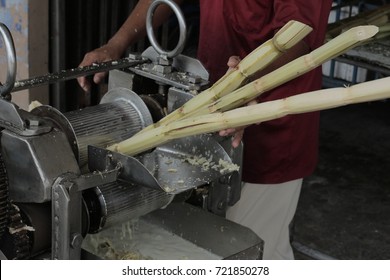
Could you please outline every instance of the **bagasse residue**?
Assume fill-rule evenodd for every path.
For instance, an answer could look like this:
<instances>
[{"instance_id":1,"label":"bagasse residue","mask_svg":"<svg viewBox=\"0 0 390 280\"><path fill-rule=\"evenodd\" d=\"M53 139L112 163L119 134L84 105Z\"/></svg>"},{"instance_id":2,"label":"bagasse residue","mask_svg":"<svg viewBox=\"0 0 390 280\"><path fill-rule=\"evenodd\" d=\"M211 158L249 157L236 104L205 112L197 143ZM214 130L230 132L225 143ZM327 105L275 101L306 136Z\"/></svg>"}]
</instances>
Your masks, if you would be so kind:
<instances>
[{"instance_id":1,"label":"bagasse residue","mask_svg":"<svg viewBox=\"0 0 390 280\"><path fill-rule=\"evenodd\" d=\"M84 249L104 259L118 260L119 259L145 259L197 259L201 260L208 259L220 259L220 257L205 249L200 247L195 244L188 241L179 236L165 230L155 225L150 224L140 219L136 219L104 230L96 234L87 235L83 244Z\"/></svg>"},{"instance_id":2,"label":"bagasse residue","mask_svg":"<svg viewBox=\"0 0 390 280\"><path fill-rule=\"evenodd\" d=\"M238 171L240 167L237 165L233 163L231 163L220 158L217 165L213 160L212 161L213 157L211 155L207 160L207 158L200 156L191 156L184 159L183 158L183 162L187 162L195 166L200 166L203 172L204 171L208 171L211 169L217 171L218 171L222 174L226 172L226 171L229 172Z\"/></svg>"}]
</instances>

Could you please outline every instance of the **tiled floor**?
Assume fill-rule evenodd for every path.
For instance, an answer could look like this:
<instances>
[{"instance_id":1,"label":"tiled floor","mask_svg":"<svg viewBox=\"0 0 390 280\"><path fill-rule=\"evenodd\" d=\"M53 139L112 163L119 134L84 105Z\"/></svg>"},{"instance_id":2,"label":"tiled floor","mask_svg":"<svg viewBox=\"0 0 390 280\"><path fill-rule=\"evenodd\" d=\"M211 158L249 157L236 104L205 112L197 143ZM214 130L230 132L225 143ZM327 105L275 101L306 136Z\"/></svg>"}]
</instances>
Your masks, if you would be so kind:
<instances>
[{"instance_id":1,"label":"tiled floor","mask_svg":"<svg viewBox=\"0 0 390 280\"><path fill-rule=\"evenodd\" d=\"M330 257L340 259L390 259L390 101L385 101L353 105L322 112L320 140L320 161L315 174L305 180L294 223L293 238L298 245L304 245L303 249L313 250L310 257L303 255L297 251L296 258L301 259Z\"/></svg>"}]
</instances>

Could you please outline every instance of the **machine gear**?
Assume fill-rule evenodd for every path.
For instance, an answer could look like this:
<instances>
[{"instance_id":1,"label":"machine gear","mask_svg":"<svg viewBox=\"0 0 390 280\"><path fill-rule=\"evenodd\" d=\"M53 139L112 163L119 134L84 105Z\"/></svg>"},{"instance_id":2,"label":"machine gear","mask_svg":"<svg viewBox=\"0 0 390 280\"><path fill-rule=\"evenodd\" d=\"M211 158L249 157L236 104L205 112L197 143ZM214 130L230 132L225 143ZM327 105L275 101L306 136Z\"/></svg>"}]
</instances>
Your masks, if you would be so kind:
<instances>
[{"instance_id":1,"label":"machine gear","mask_svg":"<svg viewBox=\"0 0 390 280\"><path fill-rule=\"evenodd\" d=\"M0 154L0 240L7 226L8 220L9 205L8 192L8 179L5 167L1 153Z\"/></svg>"}]
</instances>

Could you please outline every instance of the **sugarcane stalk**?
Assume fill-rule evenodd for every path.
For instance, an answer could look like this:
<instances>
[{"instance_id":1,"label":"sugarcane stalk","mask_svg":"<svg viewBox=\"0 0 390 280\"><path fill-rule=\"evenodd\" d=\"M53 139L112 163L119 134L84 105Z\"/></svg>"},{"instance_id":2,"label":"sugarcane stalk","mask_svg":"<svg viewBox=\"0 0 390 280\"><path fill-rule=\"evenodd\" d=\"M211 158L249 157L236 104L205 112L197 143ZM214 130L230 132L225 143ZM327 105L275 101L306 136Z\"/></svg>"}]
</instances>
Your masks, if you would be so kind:
<instances>
[{"instance_id":1,"label":"sugarcane stalk","mask_svg":"<svg viewBox=\"0 0 390 280\"><path fill-rule=\"evenodd\" d=\"M183 127L183 123L182 121L176 120L154 128L145 130L129 139L109 147L108 149L115 150L122 153L133 155L161 144L172 139L171 135L175 132L191 130L190 135L204 133L199 128L205 129L204 132L208 132L208 124L214 127L213 131L223 129L230 126L222 124L215 119L219 115L209 114L219 111L223 111L240 106L264 92L313 69L327 60L337 56L362 41L374 36L377 32L378 28L374 26L363 26L354 28L340 35L326 44L310 53L287 64L253 82L221 98L210 105L206 106L204 110L199 109L193 113L196 116L206 115L208 117L198 117L204 122L202 126L194 126L190 123ZM218 129L214 126L214 122L219 125ZM245 107L244 111L251 107ZM181 127L174 127L179 124ZM190 118L190 122L195 118ZM225 115L222 115L222 121ZM187 114L187 119L190 114Z\"/></svg>"},{"instance_id":2,"label":"sugarcane stalk","mask_svg":"<svg viewBox=\"0 0 390 280\"><path fill-rule=\"evenodd\" d=\"M215 132L224 129L245 126L275 119L288 115L318 111L356 103L385 99L390 97L390 77L362 83L350 87L325 89L301 94L282 99L262 103L255 105L244 107L221 113L214 113L176 121L146 132L144 135L136 135L131 138L109 147L108 149L129 155L134 155L165 143L174 139L205 133Z\"/></svg>"},{"instance_id":3,"label":"sugarcane stalk","mask_svg":"<svg viewBox=\"0 0 390 280\"><path fill-rule=\"evenodd\" d=\"M378 31L378 27L374 26L361 26L350 29L308 54L302 56L290 62L246 85L228 94L207 106L192 113L191 116L196 116L221 111L226 111L243 105L264 93L303 74L308 72L319 66L325 62L343 53L375 35Z\"/></svg>"},{"instance_id":4,"label":"sugarcane stalk","mask_svg":"<svg viewBox=\"0 0 390 280\"><path fill-rule=\"evenodd\" d=\"M312 28L300 22L291 20L275 34L273 38L261 45L253 51L241 61L236 68L228 72L209 88L194 97L179 108L162 119L158 122L153 124L142 131L142 133L148 130L181 118L187 114L196 110L216 100L239 87L248 77L263 69L279 57L309 34L312 30Z\"/></svg>"}]
</instances>

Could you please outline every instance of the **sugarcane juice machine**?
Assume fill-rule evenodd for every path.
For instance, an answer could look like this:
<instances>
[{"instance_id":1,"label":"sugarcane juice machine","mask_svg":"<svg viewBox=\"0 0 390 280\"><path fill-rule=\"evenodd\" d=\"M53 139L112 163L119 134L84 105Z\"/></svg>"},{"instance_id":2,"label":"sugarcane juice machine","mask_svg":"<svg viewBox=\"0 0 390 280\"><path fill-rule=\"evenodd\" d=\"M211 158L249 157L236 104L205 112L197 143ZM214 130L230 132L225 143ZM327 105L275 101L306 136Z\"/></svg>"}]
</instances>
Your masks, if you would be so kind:
<instances>
[{"instance_id":1,"label":"sugarcane juice machine","mask_svg":"<svg viewBox=\"0 0 390 280\"><path fill-rule=\"evenodd\" d=\"M11 101L12 91L39 85L42 79L30 79L23 82L15 82L16 71L15 52L11 35L5 26L1 25L1 33L7 53L8 71L6 83L0 87L1 96L0 101L1 148L0 161L0 211L1 257L11 259L105 259L114 239L121 246L133 242L131 238L124 239L124 225L134 220L138 221L137 229L132 234L143 234L143 227L147 226L147 234L157 229L213 254L216 259L261 259L263 244L262 240L250 230L223 218L227 205L232 205L239 199L241 178L239 169L225 166L241 166L242 147L231 149L230 140L213 135L193 136L175 140L133 157L107 150L108 146L128 138L183 104L207 86L208 74L197 60L180 54L184 45L186 28L182 13L172 1L154 1L149 10L147 24L148 36L152 46L140 55L131 55L126 58L127 68L116 61L109 63L109 89L98 105L63 113L48 105L39 106L29 112L20 108ZM164 51L155 39L151 25L151 20L154 10L162 3L166 3L172 8L179 20L180 38L177 47L172 51ZM139 82L158 84L158 93L138 95L133 90ZM66 70L57 75L49 75L44 83L58 82L70 77ZM98 249L108 249L102 254L84 244L90 236ZM111 240L93 237L108 232L112 235ZM88 68L78 68L68 72L83 72ZM101 72L104 68L97 66L92 72ZM191 199L200 203L196 205L187 202ZM137 252L142 251L141 244L137 244ZM165 253L166 258L176 258ZM192 258L191 251L186 258ZM168 242L160 241L160 246Z\"/></svg>"}]
</instances>

